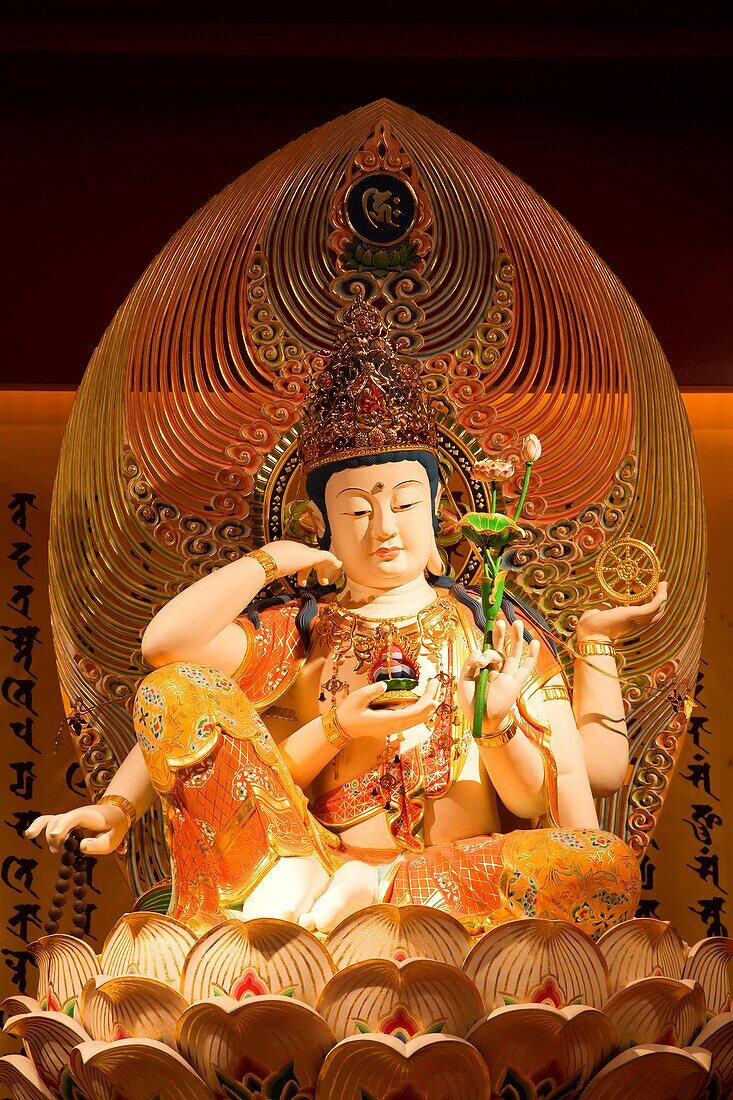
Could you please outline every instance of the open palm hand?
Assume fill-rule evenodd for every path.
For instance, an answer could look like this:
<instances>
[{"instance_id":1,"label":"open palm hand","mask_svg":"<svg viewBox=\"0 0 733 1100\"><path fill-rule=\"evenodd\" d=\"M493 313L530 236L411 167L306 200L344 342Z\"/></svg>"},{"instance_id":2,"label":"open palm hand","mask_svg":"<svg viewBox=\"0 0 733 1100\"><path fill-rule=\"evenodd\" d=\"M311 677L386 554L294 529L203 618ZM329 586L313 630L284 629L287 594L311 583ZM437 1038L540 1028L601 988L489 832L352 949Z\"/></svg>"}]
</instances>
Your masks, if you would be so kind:
<instances>
[{"instance_id":1,"label":"open palm hand","mask_svg":"<svg viewBox=\"0 0 733 1100\"><path fill-rule=\"evenodd\" d=\"M664 616L667 597L667 581L660 581L655 594L650 602L634 606L611 606L606 608L590 609L584 612L579 619L577 630L577 637L579 641L591 639L616 641L628 635L637 633L657 623Z\"/></svg>"}]
</instances>

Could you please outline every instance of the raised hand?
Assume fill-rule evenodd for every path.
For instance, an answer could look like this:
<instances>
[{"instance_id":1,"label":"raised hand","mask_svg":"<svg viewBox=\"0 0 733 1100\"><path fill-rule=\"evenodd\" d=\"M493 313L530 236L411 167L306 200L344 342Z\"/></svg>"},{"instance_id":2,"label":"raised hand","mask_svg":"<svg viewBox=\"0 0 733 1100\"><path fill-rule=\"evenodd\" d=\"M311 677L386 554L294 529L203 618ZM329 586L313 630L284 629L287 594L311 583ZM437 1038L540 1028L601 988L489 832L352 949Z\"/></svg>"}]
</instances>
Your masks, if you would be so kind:
<instances>
[{"instance_id":1,"label":"raised hand","mask_svg":"<svg viewBox=\"0 0 733 1100\"><path fill-rule=\"evenodd\" d=\"M129 825L127 817L121 808L111 803L105 803L101 805L90 805L81 807L60 815L43 815L37 818L25 832L25 836L32 840L45 830L45 839L51 852L58 852L68 835L75 829L89 831L97 835L81 840L80 849L86 855L103 855L113 853L126 837Z\"/></svg>"},{"instance_id":2,"label":"raised hand","mask_svg":"<svg viewBox=\"0 0 733 1100\"><path fill-rule=\"evenodd\" d=\"M475 682L482 668L490 668L485 714L483 723L484 733L494 733L509 713L534 669L540 649L539 640L531 641L527 654L524 654L523 625L519 619L512 624L509 634L509 655L504 657L508 627L504 620L496 620L492 635L493 649L483 652L476 650L468 658L461 671L458 684L458 700L464 714L469 722L473 723L475 687Z\"/></svg>"},{"instance_id":3,"label":"raised hand","mask_svg":"<svg viewBox=\"0 0 733 1100\"><path fill-rule=\"evenodd\" d=\"M667 597L667 581L660 581L655 594L651 601L644 604L633 606L611 606L606 608L590 609L584 612L579 619L576 634L579 642L590 639L616 641L627 635L639 632L657 623L664 616Z\"/></svg>"},{"instance_id":4,"label":"raised hand","mask_svg":"<svg viewBox=\"0 0 733 1100\"><path fill-rule=\"evenodd\" d=\"M310 547L292 540L279 540L268 544L263 548L274 560L281 576L295 575L298 585L305 586L311 572L315 570L320 583L325 585L333 583L342 572L343 568L341 561L328 551Z\"/></svg>"}]
</instances>

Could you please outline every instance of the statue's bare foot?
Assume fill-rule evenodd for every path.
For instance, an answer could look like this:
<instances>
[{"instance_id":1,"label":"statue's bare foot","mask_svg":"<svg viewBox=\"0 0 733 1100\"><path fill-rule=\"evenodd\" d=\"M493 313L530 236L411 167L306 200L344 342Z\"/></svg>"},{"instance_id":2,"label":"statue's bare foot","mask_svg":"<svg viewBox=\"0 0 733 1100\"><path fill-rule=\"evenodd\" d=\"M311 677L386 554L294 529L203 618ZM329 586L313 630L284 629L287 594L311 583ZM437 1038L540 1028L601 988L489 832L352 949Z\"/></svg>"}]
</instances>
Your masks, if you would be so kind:
<instances>
[{"instance_id":1,"label":"statue's bare foot","mask_svg":"<svg viewBox=\"0 0 733 1100\"><path fill-rule=\"evenodd\" d=\"M310 930L329 933L341 921L353 913L375 903L378 895L378 868L359 861L349 861L336 870L325 892L315 902L310 912L303 913L299 919L299 923Z\"/></svg>"},{"instance_id":2,"label":"statue's bare foot","mask_svg":"<svg viewBox=\"0 0 733 1100\"><path fill-rule=\"evenodd\" d=\"M232 916L243 920L270 917L297 922L301 913L308 912L313 906L316 898L324 892L329 882L329 874L315 857L282 857L268 872L263 879L243 903L241 911L232 911Z\"/></svg>"}]
</instances>

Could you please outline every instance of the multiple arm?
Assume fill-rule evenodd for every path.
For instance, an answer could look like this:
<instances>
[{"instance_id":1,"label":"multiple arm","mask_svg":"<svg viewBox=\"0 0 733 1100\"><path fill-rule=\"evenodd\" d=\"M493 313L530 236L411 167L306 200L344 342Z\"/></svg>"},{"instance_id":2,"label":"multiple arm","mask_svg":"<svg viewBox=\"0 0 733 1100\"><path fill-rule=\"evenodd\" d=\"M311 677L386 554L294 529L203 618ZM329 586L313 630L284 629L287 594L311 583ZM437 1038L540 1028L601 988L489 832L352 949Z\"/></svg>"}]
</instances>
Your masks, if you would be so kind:
<instances>
[{"instance_id":1,"label":"multiple arm","mask_svg":"<svg viewBox=\"0 0 733 1100\"><path fill-rule=\"evenodd\" d=\"M177 661L185 661L209 665L230 676L239 666L245 655L246 639L234 621L262 587L265 579L265 569L254 557L246 556L213 572L179 593L156 614L143 635L142 644L143 657L154 668ZM329 583L340 572L341 564L331 553L311 549L299 543L284 540L268 544L263 549L275 564L278 577L297 574L302 581L314 567L323 583Z\"/></svg>"},{"instance_id":2,"label":"multiple arm","mask_svg":"<svg viewBox=\"0 0 733 1100\"><path fill-rule=\"evenodd\" d=\"M596 797L605 797L618 789L624 781L628 766L628 745L624 709L614 655L589 655L575 662L573 708L581 738L584 758L591 789ZM612 644L627 635L639 632L658 622L664 614L667 595L667 584L662 580L653 599L648 604L587 611L580 618L577 630L577 643L595 642Z\"/></svg>"},{"instance_id":3,"label":"multiple arm","mask_svg":"<svg viewBox=\"0 0 733 1100\"><path fill-rule=\"evenodd\" d=\"M628 765L628 748L623 702L613 654L593 654L576 661L573 709L566 700L550 700L546 704L551 731L551 748L557 769L560 820L566 828L588 828L598 825L593 797L604 797L616 791L624 781ZM536 662L539 646L534 642L522 664L522 624L514 622L509 657L501 663L506 628L502 622L496 622L492 650L473 654L462 670L459 686L459 701L470 722L473 717L473 683L481 667L492 666L483 739L478 743L481 757L497 793L509 810L521 817L535 818L544 811L544 767L539 749L520 731L505 739L501 737L502 730L508 729L507 718ZM588 611L581 616L577 632L578 644L592 642L609 643L655 623L663 616L667 593L666 582L661 582L654 599L645 605Z\"/></svg>"},{"instance_id":4,"label":"multiple arm","mask_svg":"<svg viewBox=\"0 0 733 1100\"><path fill-rule=\"evenodd\" d=\"M591 827L598 824L592 797L608 795L622 785L629 760L623 704L613 655L594 655L576 662L573 713L566 701L547 702L552 734L551 747L557 767L561 821L565 827ZM462 670L458 686L459 704L472 722L475 679L482 666L492 667L483 738L479 743L480 755L497 793L509 810L521 817L536 818L545 810L544 762L538 747L520 730L504 739L508 716L536 663L540 644L533 641L523 661L523 624L513 623L509 656L503 660L506 623L495 623L494 650L473 653ZM240 666L245 655L246 636L233 621L263 586L265 569L256 558L245 557L215 571L183 591L162 608L147 627L142 642L143 656L153 668L181 660L209 665L229 676ZM369 705L385 686L373 683L351 693L334 711L341 738L329 737L320 716L302 726L283 741L280 748L296 784L306 788L349 739L372 739L382 748L386 739L429 719L440 702L441 683L432 680L419 701L398 711L371 710ZM72 829L81 828L96 834L81 842L86 854L105 854L118 848L130 826L127 813L112 801L37 819L25 834L33 838L45 830L50 849L56 852ZM608 642L658 621L664 612L666 585L662 582L653 601L643 607L590 611L581 616L578 626L578 642ZM314 567L323 583L332 581L342 566L332 554L284 540L265 546L280 576L296 574L301 584ZM133 747L105 792L132 804L138 818L151 807L155 797L140 748Z\"/></svg>"}]
</instances>

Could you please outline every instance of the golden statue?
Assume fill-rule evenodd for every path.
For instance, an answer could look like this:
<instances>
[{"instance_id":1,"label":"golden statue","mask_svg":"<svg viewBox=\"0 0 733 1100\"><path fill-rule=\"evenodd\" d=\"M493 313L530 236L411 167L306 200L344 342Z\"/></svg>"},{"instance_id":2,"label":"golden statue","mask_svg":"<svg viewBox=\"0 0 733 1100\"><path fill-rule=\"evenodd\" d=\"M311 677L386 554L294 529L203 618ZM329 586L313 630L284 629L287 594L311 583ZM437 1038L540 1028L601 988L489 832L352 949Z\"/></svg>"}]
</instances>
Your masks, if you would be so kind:
<instances>
[{"instance_id":1,"label":"golden statue","mask_svg":"<svg viewBox=\"0 0 733 1100\"><path fill-rule=\"evenodd\" d=\"M88 832L81 849L93 855L115 851L135 819L160 797L173 869L171 913L200 931L233 915L281 917L325 933L351 913L378 900L428 905L450 912L475 931L518 916L562 917L595 935L634 914L639 894L638 859L619 838L599 828L594 799L619 789L629 766L626 727L614 656L614 643L658 620L664 611L665 583L646 604L585 611L578 621L573 700L545 623L531 608L506 595L486 645L482 646L486 610L476 592L446 578L435 536L441 489L436 423L415 362L404 358L375 310L358 298L346 314L343 333L313 378L299 427L299 455L307 481L309 521L318 536L318 548L282 538L215 570L179 593L156 614L143 636L143 656L154 669L138 689L135 706L136 745L97 804L36 820L27 835L45 834L54 851L73 828ZM258 607L258 592L283 577L296 577L298 596ZM491 670L483 715L477 720L473 706L482 669ZM515 826L505 831L507 811Z\"/></svg>"},{"instance_id":2,"label":"golden statue","mask_svg":"<svg viewBox=\"0 0 733 1100\"><path fill-rule=\"evenodd\" d=\"M384 100L353 111L272 155L211 200L163 248L113 317L80 387L59 461L51 526L49 576L56 657L74 748L93 804L36 822L54 850L77 828L87 854L117 851L139 903L114 926L100 952L66 934L40 940L38 1002L6 1001L7 1027L31 1056L0 1059L0 1079L15 1097L45 1087L92 1096L154 1082L164 1096L275 1095L473 1096L583 1088L602 1065L599 1089L632 1094L643 1078L666 1095L693 1077L702 1089L729 1041L726 945L707 939L689 950L667 922L634 919L640 870L680 754L703 635L705 532L693 441L670 370L648 324L617 279L558 213L488 155L415 112ZM667 600L656 556L663 560L674 598ZM344 332L325 355L336 315Z\"/></svg>"}]
</instances>

